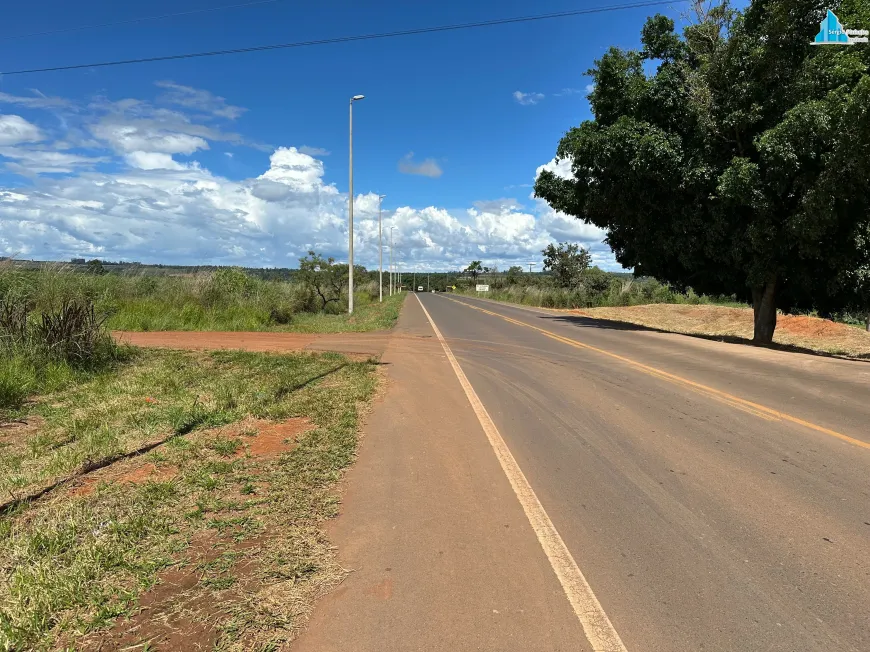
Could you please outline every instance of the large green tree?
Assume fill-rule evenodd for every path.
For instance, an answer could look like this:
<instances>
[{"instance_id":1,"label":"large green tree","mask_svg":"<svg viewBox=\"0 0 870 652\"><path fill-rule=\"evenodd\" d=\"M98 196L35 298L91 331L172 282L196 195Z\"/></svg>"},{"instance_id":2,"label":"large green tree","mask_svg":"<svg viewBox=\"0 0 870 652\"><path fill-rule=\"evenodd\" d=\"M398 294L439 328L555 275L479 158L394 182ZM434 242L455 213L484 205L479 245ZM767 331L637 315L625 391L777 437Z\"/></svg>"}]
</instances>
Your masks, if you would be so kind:
<instances>
[{"instance_id":1,"label":"large green tree","mask_svg":"<svg viewBox=\"0 0 870 652\"><path fill-rule=\"evenodd\" d=\"M753 300L756 342L771 342L778 308L812 307L834 309L848 271L863 268L859 234L866 229L870 214L870 49L867 44L812 46L829 6L847 28L870 28L870 2L859 0L825 3L806 0L755 0L742 12L733 11L728 3L696 2L693 22L678 36L670 19L660 15L650 18L642 30L642 50L609 49L589 72L596 84L589 97L594 118L567 132L557 148L557 159L570 159L574 178L565 179L545 170L536 181L535 192L554 208L603 228L618 261L639 275L653 276L679 287L691 286L699 292L735 294Z\"/></svg>"},{"instance_id":2,"label":"large green tree","mask_svg":"<svg viewBox=\"0 0 870 652\"><path fill-rule=\"evenodd\" d=\"M542 252L544 263L544 270L551 273L557 286L564 288L574 288L579 284L582 276L591 262L591 255L588 250L582 248L577 244L565 242L557 245L549 244Z\"/></svg>"}]
</instances>

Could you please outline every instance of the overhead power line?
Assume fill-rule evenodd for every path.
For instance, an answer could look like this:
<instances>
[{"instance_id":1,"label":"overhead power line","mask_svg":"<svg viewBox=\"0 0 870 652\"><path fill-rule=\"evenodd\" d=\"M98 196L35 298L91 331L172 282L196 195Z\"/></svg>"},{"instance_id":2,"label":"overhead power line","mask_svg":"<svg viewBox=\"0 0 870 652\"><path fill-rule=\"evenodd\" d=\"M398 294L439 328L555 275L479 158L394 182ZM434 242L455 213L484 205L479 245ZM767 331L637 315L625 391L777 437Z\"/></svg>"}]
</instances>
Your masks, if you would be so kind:
<instances>
[{"instance_id":1,"label":"overhead power line","mask_svg":"<svg viewBox=\"0 0 870 652\"><path fill-rule=\"evenodd\" d=\"M380 39L440 32L454 31L575 16L613 11L681 3L688 0L652 0L650 1L575 10L553 13L448 25L370 34L338 37L324 39L211 51L120 60L0 72L0 75L17 75L137 64L257 52Z\"/></svg>"},{"instance_id":2,"label":"overhead power line","mask_svg":"<svg viewBox=\"0 0 870 652\"><path fill-rule=\"evenodd\" d=\"M33 37L81 31L102 28L128 25L171 18L180 17L259 5L276 3L284 0L255 0L250 2L191 10L181 12L144 17L112 22L80 26L76 26L45 31L22 34L18 35L0 36L0 42L23 39Z\"/></svg>"}]
</instances>

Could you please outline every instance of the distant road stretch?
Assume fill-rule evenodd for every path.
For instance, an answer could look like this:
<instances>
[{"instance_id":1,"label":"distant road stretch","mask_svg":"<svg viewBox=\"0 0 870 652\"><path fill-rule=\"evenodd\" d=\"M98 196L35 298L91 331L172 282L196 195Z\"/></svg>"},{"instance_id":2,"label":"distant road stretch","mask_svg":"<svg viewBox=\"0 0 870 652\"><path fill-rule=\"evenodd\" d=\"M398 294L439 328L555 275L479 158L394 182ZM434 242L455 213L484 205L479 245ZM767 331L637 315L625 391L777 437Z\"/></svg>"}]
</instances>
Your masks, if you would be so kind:
<instances>
[{"instance_id":1,"label":"distant road stretch","mask_svg":"<svg viewBox=\"0 0 870 652\"><path fill-rule=\"evenodd\" d=\"M608 620L599 631L604 647L612 630L629 651L870 651L870 362L849 361L727 344L452 295L419 294L421 302L552 525L555 533L537 535L547 553L546 537L555 534L569 553ZM582 586L572 591L584 599Z\"/></svg>"}]
</instances>

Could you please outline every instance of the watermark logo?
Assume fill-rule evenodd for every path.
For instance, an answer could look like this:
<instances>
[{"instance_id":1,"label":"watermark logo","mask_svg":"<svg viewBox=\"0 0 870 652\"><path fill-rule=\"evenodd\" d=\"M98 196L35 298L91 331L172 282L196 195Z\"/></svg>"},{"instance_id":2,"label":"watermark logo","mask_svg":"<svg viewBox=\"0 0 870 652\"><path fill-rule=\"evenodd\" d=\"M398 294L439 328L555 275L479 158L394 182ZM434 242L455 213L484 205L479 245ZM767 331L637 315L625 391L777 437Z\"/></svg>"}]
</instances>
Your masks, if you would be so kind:
<instances>
[{"instance_id":1,"label":"watermark logo","mask_svg":"<svg viewBox=\"0 0 870 652\"><path fill-rule=\"evenodd\" d=\"M870 32L866 30L845 29L842 25L837 17L832 11L828 10L825 18L820 24L820 30L812 45L851 45L859 43L867 43Z\"/></svg>"}]
</instances>

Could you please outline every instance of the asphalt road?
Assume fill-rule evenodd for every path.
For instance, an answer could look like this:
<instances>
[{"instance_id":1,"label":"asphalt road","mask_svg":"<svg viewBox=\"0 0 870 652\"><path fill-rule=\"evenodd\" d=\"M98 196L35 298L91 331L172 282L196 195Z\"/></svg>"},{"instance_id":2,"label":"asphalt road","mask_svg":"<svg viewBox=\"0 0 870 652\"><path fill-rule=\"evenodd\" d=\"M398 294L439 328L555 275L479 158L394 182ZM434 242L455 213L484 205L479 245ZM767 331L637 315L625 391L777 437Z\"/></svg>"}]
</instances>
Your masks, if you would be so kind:
<instances>
[{"instance_id":1,"label":"asphalt road","mask_svg":"<svg viewBox=\"0 0 870 652\"><path fill-rule=\"evenodd\" d=\"M459 297L425 294L420 297L628 650L868 651L870 645L870 363L756 349Z\"/></svg>"}]
</instances>

